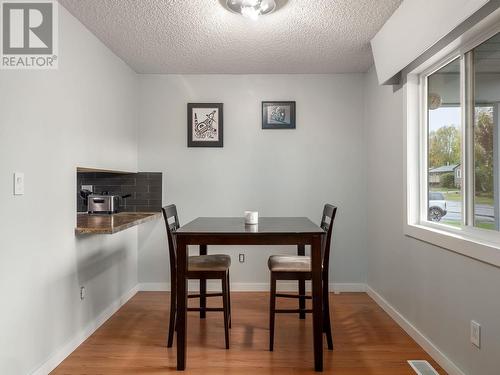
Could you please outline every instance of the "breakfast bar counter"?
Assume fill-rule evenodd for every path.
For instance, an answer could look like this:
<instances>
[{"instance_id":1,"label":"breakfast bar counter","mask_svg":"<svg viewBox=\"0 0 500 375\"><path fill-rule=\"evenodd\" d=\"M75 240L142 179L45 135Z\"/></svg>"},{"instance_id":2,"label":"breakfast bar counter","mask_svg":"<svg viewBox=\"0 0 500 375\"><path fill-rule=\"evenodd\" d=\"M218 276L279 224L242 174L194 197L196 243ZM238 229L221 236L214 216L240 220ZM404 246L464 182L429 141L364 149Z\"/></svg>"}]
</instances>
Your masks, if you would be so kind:
<instances>
[{"instance_id":1,"label":"breakfast bar counter","mask_svg":"<svg viewBox=\"0 0 500 375\"><path fill-rule=\"evenodd\" d=\"M123 212L110 215L93 215L82 213L77 214L77 225L75 229L75 234L79 235L84 234L113 234L143 223L161 218L161 212L139 213L141 212Z\"/></svg>"}]
</instances>

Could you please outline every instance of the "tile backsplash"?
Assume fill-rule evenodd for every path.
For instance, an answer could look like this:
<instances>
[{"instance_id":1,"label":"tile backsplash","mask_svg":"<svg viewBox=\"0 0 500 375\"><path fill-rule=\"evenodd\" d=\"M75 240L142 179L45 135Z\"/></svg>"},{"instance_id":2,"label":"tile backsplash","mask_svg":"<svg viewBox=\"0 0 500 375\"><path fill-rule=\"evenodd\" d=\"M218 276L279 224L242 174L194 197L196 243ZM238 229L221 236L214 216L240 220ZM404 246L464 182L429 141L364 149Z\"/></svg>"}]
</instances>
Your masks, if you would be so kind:
<instances>
[{"instance_id":1,"label":"tile backsplash","mask_svg":"<svg viewBox=\"0 0 500 375\"><path fill-rule=\"evenodd\" d=\"M92 185L94 193L99 194L106 193L110 195L121 195L131 194L131 197L120 200L120 212L154 212L161 211L162 203L162 173L144 172L129 174L124 174L97 172L77 172L77 208L78 212L87 212L87 206L84 201L80 196L80 191L83 185Z\"/></svg>"}]
</instances>

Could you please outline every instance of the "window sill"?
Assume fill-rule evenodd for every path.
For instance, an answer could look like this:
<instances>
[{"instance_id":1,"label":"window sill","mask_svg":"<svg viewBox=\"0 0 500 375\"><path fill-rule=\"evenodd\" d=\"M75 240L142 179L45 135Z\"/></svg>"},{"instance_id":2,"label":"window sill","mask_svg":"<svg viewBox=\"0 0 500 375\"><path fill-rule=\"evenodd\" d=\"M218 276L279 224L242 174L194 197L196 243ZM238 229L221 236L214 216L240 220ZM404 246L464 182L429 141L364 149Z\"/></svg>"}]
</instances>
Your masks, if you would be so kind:
<instances>
[{"instance_id":1,"label":"window sill","mask_svg":"<svg viewBox=\"0 0 500 375\"><path fill-rule=\"evenodd\" d=\"M491 239L482 237L479 229L477 233L467 233L462 230L449 230L445 227L439 228L440 225L433 225L429 223L423 224L405 224L405 235L440 247L492 265L500 267L500 241L493 242ZM500 240L500 233L498 235Z\"/></svg>"}]
</instances>

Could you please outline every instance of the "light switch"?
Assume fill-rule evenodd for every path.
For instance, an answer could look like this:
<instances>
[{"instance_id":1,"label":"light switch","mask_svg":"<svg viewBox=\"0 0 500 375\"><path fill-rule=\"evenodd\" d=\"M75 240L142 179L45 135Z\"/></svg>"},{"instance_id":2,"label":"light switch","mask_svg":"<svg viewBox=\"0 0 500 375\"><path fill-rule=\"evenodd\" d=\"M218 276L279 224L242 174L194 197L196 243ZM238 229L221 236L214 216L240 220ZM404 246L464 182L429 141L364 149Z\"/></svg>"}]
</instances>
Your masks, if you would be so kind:
<instances>
[{"instance_id":1,"label":"light switch","mask_svg":"<svg viewBox=\"0 0 500 375\"><path fill-rule=\"evenodd\" d=\"M24 195L24 173L19 172L15 172L14 175L14 195Z\"/></svg>"},{"instance_id":2,"label":"light switch","mask_svg":"<svg viewBox=\"0 0 500 375\"><path fill-rule=\"evenodd\" d=\"M479 348L481 347L480 343L481 339L481 325L475 321L471 321L470 334L470 340L472 344Z\"/></svg>"}]
</instances>

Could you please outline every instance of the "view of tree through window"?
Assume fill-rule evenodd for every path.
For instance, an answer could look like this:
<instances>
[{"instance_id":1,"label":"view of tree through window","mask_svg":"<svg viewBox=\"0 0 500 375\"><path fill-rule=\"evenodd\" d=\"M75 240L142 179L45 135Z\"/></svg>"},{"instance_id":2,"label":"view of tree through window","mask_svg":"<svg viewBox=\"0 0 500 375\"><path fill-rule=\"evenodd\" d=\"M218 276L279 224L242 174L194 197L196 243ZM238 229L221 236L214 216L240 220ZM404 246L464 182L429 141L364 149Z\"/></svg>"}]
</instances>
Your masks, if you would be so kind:
<instances>
[{"instance_id":1,"label":"view of tree through window","mask_svg":"<svg viewBox=\"0 0 500 375\"><path fill-rule=\"evenodd\" d=\"M460 61L457 59L429 76L427 81L428 89L428 196L428 219L435 222L440 222L452 225L462 225L462 181L461 162L462 158L460 90Z\"/></svg>"},{"instance_id":2,"label":"view of tree through window","mask_svg":"<svg viewBox=\"0 0 500 375\"><path fill-rule=\"evenodd\" d=\"M473 57L474 99L475 104L474 119L474 226L489 229L499 229L498 210L498 157L497 153L498 145L498 111L500 99L500 34L497 35L483 43L470 52Z\"/></svg>"},{"instance_id":3,"label":"view of tree through window","mask_svg":"<svg viewBox=\"0 0 500 375\"><path fill-rule=\"evenodd\" d=\"M474 187L475 191L474 196L474 209L475 213L474 222L476 226L488 229L495 229L494 196L494 164L494 140L493 107L475 107L474 145L475 182Z\"/></svg>"}]
</instances>

